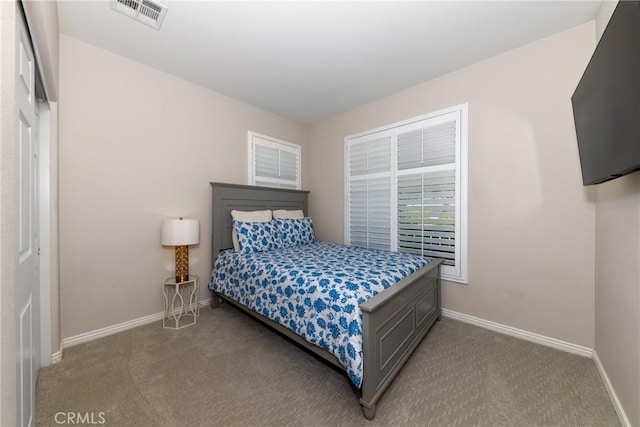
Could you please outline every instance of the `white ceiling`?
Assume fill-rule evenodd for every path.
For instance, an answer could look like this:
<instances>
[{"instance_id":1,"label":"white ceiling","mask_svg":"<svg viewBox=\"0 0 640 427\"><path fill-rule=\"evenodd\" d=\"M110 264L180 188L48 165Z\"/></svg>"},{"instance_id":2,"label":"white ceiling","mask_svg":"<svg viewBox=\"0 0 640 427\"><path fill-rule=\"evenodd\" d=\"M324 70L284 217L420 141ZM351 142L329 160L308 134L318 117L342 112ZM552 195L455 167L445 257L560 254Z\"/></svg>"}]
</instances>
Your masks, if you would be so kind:
<instances>
[{"instance_id":1,"label":"white ceiling","mask_svg":"<svg viewBox=\"0 0 640 427\"><path fill-rule=\"evenodd\" d=\"M245 2L163 1L169 8L161 29L157 31L111 9L108 1L62 1L58 3L61 32L71 36L259 107L304 123L313 123L362 104L593 19L600 6L600 1L494 1L450 2Z\"/></svg>"}]
</instances>

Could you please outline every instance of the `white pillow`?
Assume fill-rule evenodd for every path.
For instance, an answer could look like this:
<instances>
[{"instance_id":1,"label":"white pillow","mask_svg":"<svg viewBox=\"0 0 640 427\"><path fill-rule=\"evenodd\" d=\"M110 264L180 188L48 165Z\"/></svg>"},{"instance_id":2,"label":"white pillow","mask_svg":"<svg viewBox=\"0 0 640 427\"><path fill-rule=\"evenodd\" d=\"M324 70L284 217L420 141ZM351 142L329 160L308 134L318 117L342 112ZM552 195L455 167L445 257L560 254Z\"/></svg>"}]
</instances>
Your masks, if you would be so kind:
<instances>
[{"instance_id":1,"label":"white pillow","mask_svg":"<svg viewBox=\"0 0 640 427\"><path fill-rule=\"evenodd\" d=\"M252 211L244 211L232 210L231 215L233 220L245 222L268 222L272 220L272 210ZM237 233L235 227L233 227L232 235L233 247L236 252L240 251Z\"/></svg>"},{"instance_id":2,"label":"white pillow","mask_svg":"<svg viewBox=\"0 0 640 427\"><path fill-rule=\"evenodd\" d=\"M302 210L274 210L273 213L273 218L276 219L300 219L304 218L304 215Z\"/></svg>"}]
</instances>

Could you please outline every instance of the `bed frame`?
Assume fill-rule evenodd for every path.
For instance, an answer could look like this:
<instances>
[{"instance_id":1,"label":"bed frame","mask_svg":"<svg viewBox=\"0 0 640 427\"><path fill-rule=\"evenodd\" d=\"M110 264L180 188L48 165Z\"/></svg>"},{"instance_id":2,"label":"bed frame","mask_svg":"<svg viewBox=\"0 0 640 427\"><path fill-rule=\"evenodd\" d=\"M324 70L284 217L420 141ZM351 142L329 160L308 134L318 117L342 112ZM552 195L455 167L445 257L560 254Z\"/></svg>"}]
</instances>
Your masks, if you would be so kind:
<instances>
[{"instance_id":1,"label":"bed frame","mask_svg":"<svg viewBox=\"0 0 640 427\"><path fill-rule=\"evenodd\" d=\"M360 305L363 318L363 380L359 402L365 418L372 420L376 413L376 403L432 326L441 315L439 266L443 260L434 260L418 271ZM221 250L232 248L232 225L231 210L251 211L269 209L302 209L306 214L308 191L277 189L212 182L213 198L212 233L212 253L214 262ZM290 330L224 295L212 292L211 307L217 308L222 299L238 307L344 371L344 368L333 354L305 340Z\"/></svg>"}]
</instances>

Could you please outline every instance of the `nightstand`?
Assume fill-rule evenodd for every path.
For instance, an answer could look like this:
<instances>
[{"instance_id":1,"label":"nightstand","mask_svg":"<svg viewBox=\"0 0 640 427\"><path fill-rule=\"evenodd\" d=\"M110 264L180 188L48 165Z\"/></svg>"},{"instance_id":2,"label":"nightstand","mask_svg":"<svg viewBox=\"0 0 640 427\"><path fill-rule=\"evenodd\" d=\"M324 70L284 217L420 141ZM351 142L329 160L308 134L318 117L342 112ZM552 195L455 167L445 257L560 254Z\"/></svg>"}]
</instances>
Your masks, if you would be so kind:
<instances>
[{"instance_id":1,"label":"nightstand","mask_svg":"<svg viewBox=\"0 0 640 427\"><path fill-rule=\"evenodd\" d=\"M165 280L163 284L164 305L163 328L179 329L196 324L199 314L199 277L196 275L189 275L187 280L183 281L176 281L176 277L170 277Z\"/></svg>"}]
</instances>

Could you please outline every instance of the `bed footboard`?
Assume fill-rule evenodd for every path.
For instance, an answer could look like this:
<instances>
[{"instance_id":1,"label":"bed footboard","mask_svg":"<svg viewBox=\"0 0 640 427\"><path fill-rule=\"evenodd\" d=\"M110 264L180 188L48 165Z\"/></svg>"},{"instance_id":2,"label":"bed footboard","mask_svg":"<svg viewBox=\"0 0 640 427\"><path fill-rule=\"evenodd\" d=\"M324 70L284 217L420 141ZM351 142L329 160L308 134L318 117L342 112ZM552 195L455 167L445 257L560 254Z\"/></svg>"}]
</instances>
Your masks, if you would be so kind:
<instances>
[{"instance_id":1,"label":"bed footboard","mask_svg":"<svg viewBox=\"0 0 640 427\"><path fill-rule=\"evenodd\" d=\"M365 417L370 420L375 417L376 403L418 345L441 314L439 266L443 260L435 260L413 275L365 302L360 306L363 317L363 381L360 402Z\"/></svg>"}]
</instances>

